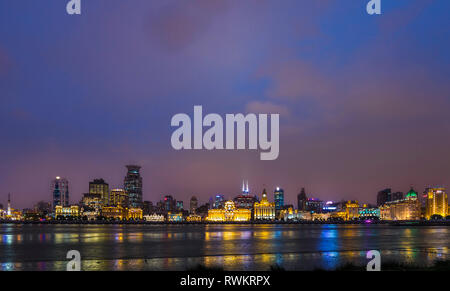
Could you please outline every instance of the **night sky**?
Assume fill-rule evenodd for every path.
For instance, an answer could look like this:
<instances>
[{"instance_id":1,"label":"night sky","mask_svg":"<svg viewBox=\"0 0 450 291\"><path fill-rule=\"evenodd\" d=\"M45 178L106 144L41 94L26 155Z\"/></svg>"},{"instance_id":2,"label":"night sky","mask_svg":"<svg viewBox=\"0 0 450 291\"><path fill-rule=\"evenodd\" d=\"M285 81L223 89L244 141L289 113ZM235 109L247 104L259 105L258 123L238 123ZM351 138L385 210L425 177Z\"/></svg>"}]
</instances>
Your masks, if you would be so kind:
<instances>
[{"instance_id":1,"label":"night sky","mask_svg":"<svg viewBox=\"0 0 450 291\"><path fill-rule=\"evenodd\" d=\"M50 184L56 175L69 179L71 203L77 203L88 188L88 181L102 177L113 187L122 187L127 163L141 164L144 183L144 200L157 201L167 193L186 203L194 193L203 204L212 195L222 193L229 199L239 194L243 179L249 180L250 193L260 195L264 184L270 193L278 185L285 189L287 203L293 203L302 186L309 195L327 200L355 199L373 203L379 190L390 187L395 191L408 191L411 184L420 192L428 185L450 185L450 0L383 0L383 16L369 16L365 9L368 0L334 1L316 0L175 1L171 0L83 0L82 16L68 16L65 10L66 0L15 0L0 3L0 203L6 204L8 191L12 193L12 206L18 208L32 207L38 200L51 200ZM177 113L193 114L193 105L202 105L204 113L280 113L280 155L276 161L260 161L258 151L174 151L170 143L170 118Z\"/></svg>"}]
</instances>

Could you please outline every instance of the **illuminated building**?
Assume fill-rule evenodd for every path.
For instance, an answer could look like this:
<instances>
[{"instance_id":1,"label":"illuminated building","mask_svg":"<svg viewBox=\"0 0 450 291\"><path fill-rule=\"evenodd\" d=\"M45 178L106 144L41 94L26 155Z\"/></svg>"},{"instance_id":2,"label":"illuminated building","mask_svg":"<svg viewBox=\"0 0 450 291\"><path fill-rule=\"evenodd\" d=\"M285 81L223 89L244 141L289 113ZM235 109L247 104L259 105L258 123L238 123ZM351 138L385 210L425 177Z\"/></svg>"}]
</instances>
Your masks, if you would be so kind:
<instances>
[{"instance_id":1,"label":"illuminated building","mask_svg":"<svg viewBox=\"0 0 450 291\"><path fill-rule=\"evenodd\" d=\"M182 211L184 209L184 205L183 201L176 201L176 210L178 211Z\"/></svg>"},{"instance_id":2,"label":"illuminated building","mask_svg":"<svg viewBox=\"0 0 450 291\"><path fill-rule=\"evenodd\" d=\"M186 219L186 221L191 222L200 222L202 221L202 217L199 215L194 214L190 214Z\"/></svg>"},{"instance_id":3,"label":"illuminated building","mask_svg":"<svg viewBox=\"0 0 450 291\"><path fill-rule=\"evenodd\" d=\"M260 202L255 202L254 207L254 219L257 220L274 220L275 218L275 203L268 202L266 189L264 189L262 194L262 198Z\"/></svg>"},{"instance_id":4,"label":"illuminated building","mask_svg":"<svg viewBox=\"0 0 450 291\"><path fill-rule=\"evenodd\" d=\"M311 213L311 219L315 221L327 221L331 216L331 214L329 213Z\"/></svg>"},{"instance_id":5,"label":"illuminated building","mask_svg":"<svg viewBox=\"0 0 450 291\"><path fill-rule=\"evenodd\" d=\"M297 196L297 207L299 211L306 211L307 209L306 203L307 201L307 196L305 190L305 188L301 188L301 190L299 194Z\"/></svg>"},{"instance_id":6,"label":"illuminated building","mask_svg":"<svg viewBox=\"0 0 450 291\"><path fill-rule=\"evenodd\" d=\"M134 165L127 165L127 172L126 176L124 180L124 191L128 194L130 207L137 208L142 208L143 197L142 188L143 185L142 178L140 175L140 166Z\"/></svg>"},{"instance_id":7,"label":"illuminated building","mask_svg":"<svg viewBox=\"0 0 450 291\"><path fill-rule=\"evenodd\" d=\"M167 217L167 221L170 222L182 222L183 220L183 218L182 213L176 213L168 212Z\"/></svg>"},{"instance_id":8,"label":"illuminated building","mask_svg":"<svg viewBox=\"0 0 450 291\"><path fill-rule=\"evenodd\" d=\"M57 205L55 208L55 218L67 217L71 217L76 218L80 216L79 206L75 205L69 206L63 206Z\"/></svg>"},{"instance_id":9,"label":"illuminated building","mask_svg":"<svg viewBox=\"0 0 450 291\"><path fill-rule=\"evenodd\" d=\"M100 213L102 213L98 210L90 211L84 211L84 209L81 210L81 217L82 215L83 219L90 220L96 220L99 215L100 217Z\"/></svg>"},{"instance_id":10,"label":"illuminated building","mask_svg":"<svg viewBox=\"0 0 450 291\"><path fill-rule=\"evenodd\" d=\"M274 200L275 204L276 216L279 217L280 211L283 209L284 205L284 190L277 186L274 192Z\"/></svg>"},{"instance_id":11,"label":"illuminated building","mask_svg":"<svg viewBox=\"0 0 450 291\"><path fill-rule=\"evenodd\" d=\"M359 211L359 217L362 218L368 219L373 218L380 218L380 209L378 208L360 208Z\"/></svg>"},{"instance_id":12,"label":"illuminated building","mask_svg":"<svg viewBox=\"0 0 450 291\"><path fill-rule=\"evenodd\" d=\"M417 192L415 192L411 187L411 189L406 196L406 198L404 199L388 202L383 205L379 207L380 215L381 220L419 220L421 212L420 209L420 202L418 198Z\"/></svg>"},{"instance_id":13,"label":"illuminated building","mask_svg":"<svg viewBox=\"0 0 450 291\"><path fill-rule=\"evenodd\" d=\"M3 217L7 220L11 220L15 221L23 219L22 218L22 212L18 210L13 209L11 206L11 202L10 193L8 195L8 201L7 210L3 212Z\"/></svg>"},{"instance_id":14,"label":"illuminated building","mask_svg":"<svg viewBox=\"0 0 450 291\"><path fill-rule=\"evenodd\" d=\"M109 202L109 206L120 206L126 208L128 207L129 203L129 196L127 192L123 189L118 188L114 189L111 189L110 194Z\"/></svg>"},{"instance_id":15,"label":"illuminated building","mask_svg":"<svg viewBox=\"0 0 450 291\"><path fill-rule=\"evenodd\" d=\"M306 210L312 212L317 213L321 213L323 209L324 204L323 201L320 200L315 198L308 198L306 202Z\"/></svg>"},{"instance_id":16,"label":"illuminated building","mask_svg":"<svg viewBox=\"0 0 450 291\"><path fill-rule=\"evenodd\" d=\"M130 220L142 220L143 216L143 210L139 208L129 208L127 212L127 219Z\"/></svg>"},{"instance_id":17,"label":"illuminated building","mask_svg":"<svg viewBox=\"0 0 450 291\"><path fill-rule=\"evenodd\" d=\"M163 206L164 204L164 209L166 213L169 212L176 211L176 202L171 195L167 195L164 197Z\"/></svg>"},{"instance_id":18,"label":"illuminated building","mask_svg":"<svg viewBox=\"0 0 450 291\"><path fill-rule=\"evenodd\" d=\"M165 217L163 215L159 215L155 213L151 215L148 215L144 216L144 219L149 222L163 222L165 221Z\"/></svg>"},{"instance_id":19,"label":"illuminated building","mask_svg":"<svg viewBox=\"0 0 450 291\"><path fill-rule=\"evenodd\" d=\"M191 214L195 214L196 212L197 207L198 209L198 201L196 197L197 196L192 196L192 198L190 200L190 212Z\"/></svg>"},{"instance_id":20,"label":"illuminated building","mask_svg":"<svg viewBox=\"0 0 450 291\"><path fill-rule=\"evenodd\" d=\"M11 208L10 197L10 193L8 193L8 201L7 210L6 214L9 216L11 216Z\"/></svg>"},{"instance_id":21,"label":"illuminated building","mask_svg":"<svg viewBox=\"0 0 450 291\"><path fill-rule=\"evenodd\" d=\"M69 204L69 191L68 180L60 177L58 176L52 183L53 208L54 210L56 206L68 206Z\"/></svg>"},{"instance_id":22,"label":"illuminated building","mask_svg":"<svg viewBox=\"0 0 450 291\"><path fill-rule=\"evenodd\" d=\"M441 188L429 188L428 190L426 202L426 214L425 212L426 219L430 219L433 215L437 215L443 218L447 217L448 211L448 196L446 192L445 188L439 187Z\"/></svg>"},{"instance_id":23,"label":"illuminated building","mask_svg":"<svg viewBox=\"0 0 450 291\"><path fill-rule=\"evenodd\" d=\"M103 199L102 198L101 194L96 194L85 193L83 196L81 203L84 207L87 207L97 209L101 207Z\"/></svg>"},{"instance_id":24,"label":"illuminated building","mask_svg":"<svg viewBox=\"0 0 450 291\"><path fill-rule=\"evenodd\" d=\"M214 201L212 203L212 208L217 209L221 209L223 208L225 204L225 200L224 195L218 194L214 197Z\"/></svg>"},{"instance_id":25,"label":"illuminated building","mask_svg":"<svg viewBox=\"0 0 450 291\"><path fill-rule=\"evenodd\" d=\"M235 203L232 201L227 201L223 209L211 209L208 211L208 215L206 219L207 221L216 222L227 222L246 221L250 221L251 217L251 210L247 209L239 209L235 207Z\"/></svg>"},{"instance_id":26,"label":"illuminated building","mask_svg":"<svg viewBox=\"0 0 450 291\"><path fill-rule=\"evenodd\" d=\"M242 190L242 194L234 198L234 200L236 208L240 208L253 209L254 203L258 201L257 200L255 196L250 195L249 187L248 184L248 180L246 184L245 184L243 180Z\"/></svg>"},{"instance_id":27,"label":"illuminated building","mask_svg":"<svg viewBox=\"0 0 450 291\"><path fill-rule=\"evenodd\" d=\"M290 207L280 210L280 214L279 219L285 221L293 221L308 220L312 220L312 214L308 211L300 211L291 207Z\"/></svg>"},{"instance_id":28,"label":"illuminated building","mask_svg":"<svg viewBox=\"0 0 450 291\"><path fill-rule=\"evenodd\" d=\"M337 209L338 203L334 203L333 201L327 201L323 207L322 208L322 212L324 213L328 213L337 211Z\"/></svg>"},{"instance_id":29,"label":"illuminated building","mask_svg":"<svg viewBox=\"0 0 450 291\"><path fill-rule=\"evenodd\" d=\"M91 194L100 195L101 199L101 205L108 205L109 203L109 187L108 183L105 183L105 180L101 179L94 179L94 181L90 182L89 183L89 194Z\"/></svg>"},{"instance_id":30,"label":"illuminated building","mask_svg":"<svg viewBox=\"0 0 450 291\"><path fill-rule=\"evenodd\" d=\"M127 211L128 209L119 205L117 206L109 206L103 207L101 211L101 215L107 219L119 220L123 220L127 218Z\"/></svg>"},{"instance_id":31,"label":"illuminated building","mask_svg":"<svg viewBox=\"0 0 450 291\"><path fill-rule=\"evenodd\" d=\"M357 201L347 201L345 205L344 204L345 220L353 220L359 218L359 202Z\"/></svg>"}]
</instances>

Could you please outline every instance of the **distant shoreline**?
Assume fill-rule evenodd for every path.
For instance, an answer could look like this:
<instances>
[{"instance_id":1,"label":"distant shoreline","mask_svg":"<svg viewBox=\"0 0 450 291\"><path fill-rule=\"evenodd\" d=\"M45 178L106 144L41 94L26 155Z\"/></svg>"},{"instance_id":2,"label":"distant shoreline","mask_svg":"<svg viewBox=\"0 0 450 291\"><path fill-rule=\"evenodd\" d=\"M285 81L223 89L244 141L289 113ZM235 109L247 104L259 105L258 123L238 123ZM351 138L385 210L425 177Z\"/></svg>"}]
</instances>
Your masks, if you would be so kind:
<instances>
[{"instance_id":1,"label":"distant shoreline","mask_svg":"<svg viewBox=\"0 0 450 291\"><path fill-rule=\"evenodd\" d=\"M33 221L14 221L0 220L0 224L31 224L54 225L68 225L66 224L75 225L280 225L297 224L320 225L376 225L407 226L450 226L450 220L444 221L373 221L369 223L362 221L290 221L286 222L282 221L260 221L238 222L159 222L137 221L105 221L99 220L91 221L73 220Z\"/></svg>"}]
</instances>

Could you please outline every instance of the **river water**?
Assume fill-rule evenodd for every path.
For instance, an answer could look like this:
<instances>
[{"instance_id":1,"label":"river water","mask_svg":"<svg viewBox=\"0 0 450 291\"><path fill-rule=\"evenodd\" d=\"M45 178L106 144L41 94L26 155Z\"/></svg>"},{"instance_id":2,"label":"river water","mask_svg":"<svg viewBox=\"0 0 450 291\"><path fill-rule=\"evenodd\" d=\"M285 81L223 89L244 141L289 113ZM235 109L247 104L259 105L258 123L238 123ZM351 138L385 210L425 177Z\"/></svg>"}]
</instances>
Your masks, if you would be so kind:
<instances>
[{"instance_id":1,"label":"river water","mask_svg":"<svg viewBox=\"0 0 450 291\"><path fill-rule=\"evenodd\" d=\"M81 270L188 270L200 265L208 267L218 267L229 270L265 271L276 265L287 270L333 269L348 262L363 266L367 263L366 254L367 250L380 250L382 263L390 261L412 263L423 266L431 264L435 259L450 259L450 227L442 226L400 226L378 225L302 225L298 224L262 225L93 225L36 225L0 224L0 270L65 270L67 262L66 255L69 250L78 250L81 255Z\"/></svg>"}]
</instances>

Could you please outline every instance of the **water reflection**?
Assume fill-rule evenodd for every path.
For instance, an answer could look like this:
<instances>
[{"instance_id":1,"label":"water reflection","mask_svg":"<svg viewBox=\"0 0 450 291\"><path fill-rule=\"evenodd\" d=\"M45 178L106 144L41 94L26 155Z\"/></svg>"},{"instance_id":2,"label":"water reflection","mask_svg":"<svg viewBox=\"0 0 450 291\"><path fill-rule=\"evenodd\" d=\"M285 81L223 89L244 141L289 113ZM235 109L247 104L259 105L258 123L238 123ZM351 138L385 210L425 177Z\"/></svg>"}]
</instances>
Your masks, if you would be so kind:
<instances>
[{"instance_id":1,"label":"water reflection","mask_svg":"<svg viewBox=\"0 0 450 291\"><path fill-rule=\"evenodd\" d=\"M85 226L71 225L0 225L0 270L65 270L67 261L65 257L68 250L75 249L81 252L83 270L185 270L200 265L223 268L227 270L268 270L272 267L279 266L288 270L308 270L316 268L333 269L347 262L364 265L367 261L365 255L368 250L375 249L382 251L383 261L393 261L410 262L420 265L427 265L437 259L449 259L450 230L445 227L393 227L381 225L232 225L89 225Z\"/></svg>"}]
</instances>

